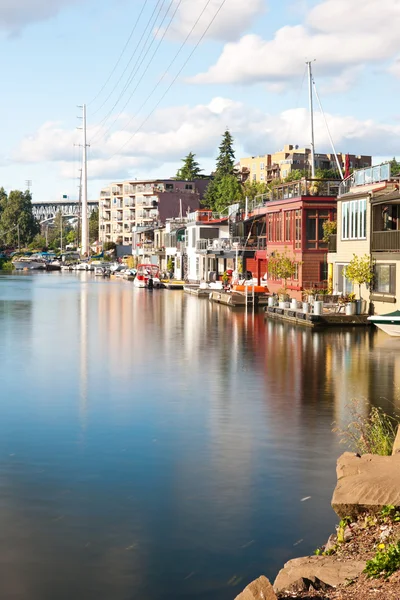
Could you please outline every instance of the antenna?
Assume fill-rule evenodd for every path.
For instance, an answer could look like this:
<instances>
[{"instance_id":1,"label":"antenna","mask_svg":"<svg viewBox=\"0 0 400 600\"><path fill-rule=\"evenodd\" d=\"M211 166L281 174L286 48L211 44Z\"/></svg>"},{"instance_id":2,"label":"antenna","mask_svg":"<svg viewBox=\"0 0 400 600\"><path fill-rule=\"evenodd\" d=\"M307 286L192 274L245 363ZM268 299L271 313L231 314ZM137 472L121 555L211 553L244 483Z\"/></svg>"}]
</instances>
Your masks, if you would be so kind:
<instances>
[{"instance_id":1,"label":"antenna","mask_svg":"<svg viewBox=\"0 0 400 600\"><path fill-rule=\"evenodd\" d=\"M315 156L314 133L313 107L312 81L312 76L311 61L305 61L308 66L309 86L309 96L310 118L311 140L311 176L313 180L315 177Z\"/></svg>"}]
</instances>

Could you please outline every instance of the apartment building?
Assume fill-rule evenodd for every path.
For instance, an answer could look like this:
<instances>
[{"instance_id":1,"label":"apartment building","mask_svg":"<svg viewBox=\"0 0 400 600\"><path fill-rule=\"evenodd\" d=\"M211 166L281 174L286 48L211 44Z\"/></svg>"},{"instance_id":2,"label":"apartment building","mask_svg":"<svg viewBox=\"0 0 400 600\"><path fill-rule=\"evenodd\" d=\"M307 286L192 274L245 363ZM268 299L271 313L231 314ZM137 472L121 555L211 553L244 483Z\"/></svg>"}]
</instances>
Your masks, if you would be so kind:
<instances>
[{"instance_id":1,"label":"apartment building","mask_svg":"<svg viewBox=\"0 0 400 600\"><path fill-rule=\"evenodd\" d=\"M291 171L296 170L306 171L309 175L311 172L311 150L308 148L301 148L288 144L282 149L272 154L243 158L240 159L240 170L242 174L242 178L246 180L269 183L274 179L284 179L290 175ZM336 169L336 161L333 154L315 153L315 167L323 169ZM349 167L353 170L372 166L372 157L361 155L349 155ZM346 164L346 154L342 153L338 153L338 158L344 173Z\"/></svg>"},{"instance_id":2,"label":"apartment building","mask_svg":"<svg viewBox=\"0 0 400 600\"><path fill-rule=\"evenodd\" d=\"M201 179L193 181L181 181L170 179L159 179L155 180L131 180L113 183L109 186L101 190L99 206L99 234L101 242L112 242L125 245L131 245L133 240L133 230L153 229L164 224L168 218L172 218L192 212L200 207L200 203L208 184L208 180Z\"/></svg>"}]
</instances>

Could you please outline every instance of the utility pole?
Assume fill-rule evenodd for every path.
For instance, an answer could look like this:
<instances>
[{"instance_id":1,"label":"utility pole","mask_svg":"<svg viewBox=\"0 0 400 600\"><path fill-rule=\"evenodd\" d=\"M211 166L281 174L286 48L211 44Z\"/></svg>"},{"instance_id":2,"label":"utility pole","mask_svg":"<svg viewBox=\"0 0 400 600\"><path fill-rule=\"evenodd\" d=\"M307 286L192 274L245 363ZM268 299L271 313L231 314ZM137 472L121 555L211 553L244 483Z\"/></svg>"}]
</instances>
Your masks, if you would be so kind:
<instances>
[{"instance_id":1,"label":"utility pole","mask_svg":"<svg viewBox=\"0 0 400 600\"><path fill-rule=\"evenodd\" d=\"M312 76L311 61L307 61L306 63L308 66L309 88L309 100L310 118L311 140L311 176L313 180L315 177L315 155L314 134L314 130L313 107L313 95Z\"/></svg>"},{"instance_id":2,"label":"utility pole","mask_svg":"<svg viewBox=\"0 0 400 600\"><path fill-rule=\"evenodd\" d=\"M82 107L82 125L83 137L82 174L81 194L82 198L81 205L81 235L82 255L89 255L88 230L88 218L87 195L87 146L86 123L86 106L85 103Z\"/></svg>"}]
</instances>

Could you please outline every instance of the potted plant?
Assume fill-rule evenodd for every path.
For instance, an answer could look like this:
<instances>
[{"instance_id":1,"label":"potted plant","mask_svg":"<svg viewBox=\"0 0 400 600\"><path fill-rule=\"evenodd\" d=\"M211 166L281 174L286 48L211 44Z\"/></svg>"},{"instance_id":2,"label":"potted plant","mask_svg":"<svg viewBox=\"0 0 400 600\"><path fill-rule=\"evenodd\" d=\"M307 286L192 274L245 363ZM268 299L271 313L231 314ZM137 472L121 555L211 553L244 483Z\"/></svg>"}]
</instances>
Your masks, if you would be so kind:
<instances>
[{"instance_id":1,"label":"potted plant","mask_svg":"<svg viewBox=\"0 0 400 600\"><path fill-rule=\"evenodd\" d=\"M346 315L351 316L356 314L356 305L355 294L353 293L349 293L345 298L345 311Z\"/></svg>"},{"instance_id":2,"label":"potted plant","mask_svg":"<svg viewBox=\"0 0 400 600\"><path fill-rule=\"evenodd\" d=\"M222 278L223 286L226 287L227 287L229 282L229 276L226 270L222 275L221 280Z\"/></svg>"},{"instance_id":3,"label":"potted plant","mask_svg":"<svg viewBox=\"0 0 400 600\"><path fill-rule=\"evenodd\" d=\"M349 264L345 267L344 272L345 277L354 284L359 284L359 301L357 299L356 314L360 314L365 311L364 304L361 294L361 286L364 284L370 284L373 278L373 272L370 257L366 253L364 256L360 257L354 254L352 259Z\"/></svg>"},{"instance_id":4,"label":"potted plant","mask_svg":"<svg viewBox=\"0 0 400 600\"><path fill-rule=\"evenodd\" d=\"M298 263L290 256L286 252L284 253L275 252L274 254L269 257L268 264L268 275L275 279L283 281L283 287L278 292L280 302L287 302L289 298L287 292L287 280L292 277L296 272Z\"/></svg>"}]
</instances>

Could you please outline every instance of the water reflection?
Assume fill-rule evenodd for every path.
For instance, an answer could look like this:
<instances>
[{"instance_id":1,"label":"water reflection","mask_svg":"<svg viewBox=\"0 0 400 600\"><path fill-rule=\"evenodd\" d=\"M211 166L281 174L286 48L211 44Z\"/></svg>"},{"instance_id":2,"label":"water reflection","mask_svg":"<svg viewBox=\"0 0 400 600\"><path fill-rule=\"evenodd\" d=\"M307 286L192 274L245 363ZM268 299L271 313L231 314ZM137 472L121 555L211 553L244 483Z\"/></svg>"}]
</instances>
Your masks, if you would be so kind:
<instances>
[{"instance_id":1,"label":"water reflection","mask_svg":"<svg viewBox=\"0 0 400 600\"><path fill-rule=\"evenodd\" d=\"M172 291L137 291L129 282L96 280L89 274L61 274L0 278L0 374L2 385L0 416L0 580L4 597L34 600L80 597L99 600L142 597L149 600L186 598L231 599L250 580L264 572L272 578L284 560L312 551L330 532L336 519L329 507L335 476L335 460L341 449L331 430L333 421L345 421L347 404L354 396L389 407L397 401L396 342L377 332L360 330L315 332L265 320L262 314L249 315Z\"/></svg>"}]
</instances>

